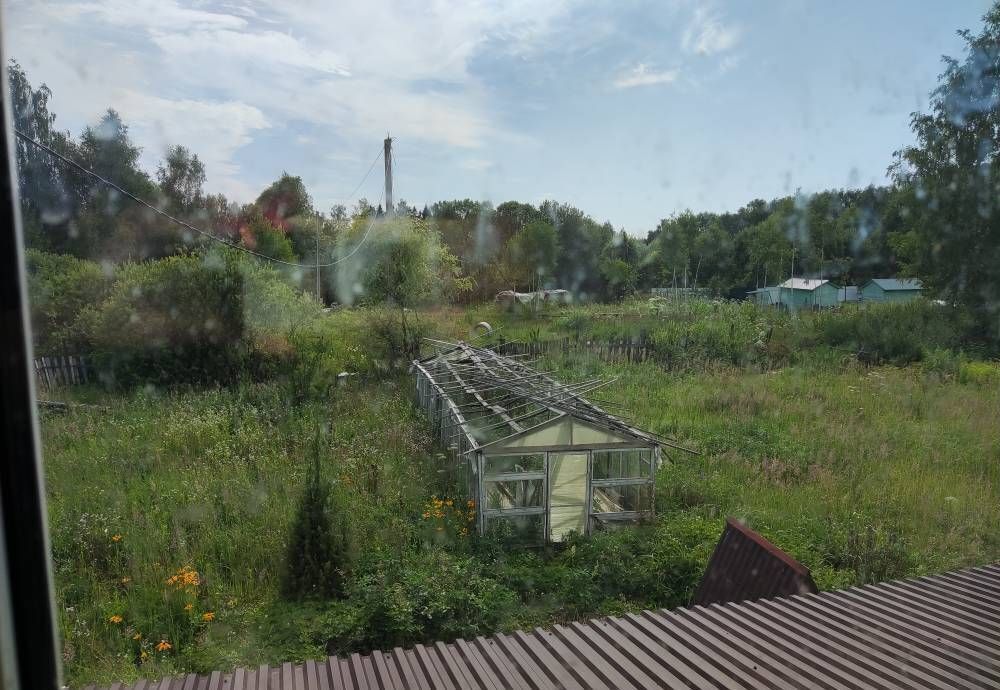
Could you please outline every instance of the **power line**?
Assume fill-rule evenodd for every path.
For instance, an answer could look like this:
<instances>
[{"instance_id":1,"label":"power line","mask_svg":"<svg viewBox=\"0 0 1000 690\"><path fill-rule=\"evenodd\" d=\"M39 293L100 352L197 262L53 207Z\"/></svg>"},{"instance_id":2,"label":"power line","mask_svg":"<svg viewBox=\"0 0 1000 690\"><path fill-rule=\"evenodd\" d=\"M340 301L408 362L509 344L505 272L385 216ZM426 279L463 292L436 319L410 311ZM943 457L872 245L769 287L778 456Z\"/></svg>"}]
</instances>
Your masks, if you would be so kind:
<instances>
[{"instance_id":1,"label":"power line","mask_svg":"<svg viewBox=\"0 0 1000 690\"><path fill-rule=\"evenodd\" d=\"M337 197L338 200L346 201L354 199L357 193L364 184L368 178L383 154L382 150L379 151L369 168L362 179L348 197Z\"/></svg>"},{"instance_id":2,"label":"power line","mask_svg":"<svg viewBox=\"0 0 1000 690\"><path fill-rule=\"evenodd\" d=\"M183 227L236 250L244 252L266 260L297 268L323 268L335 265L353 256L366 241L375 222L376 218L374 212L364 235L358 245L348 254L334 261L323 264L303 264L286 261L260 253L210 233L175 217L132 193L79 163L65 156L48 146L15 129L15 133L19 137L74 168L90 176L144 207ZM373 169L378 158L372 164Z\"/></svg>"}]
</instances>

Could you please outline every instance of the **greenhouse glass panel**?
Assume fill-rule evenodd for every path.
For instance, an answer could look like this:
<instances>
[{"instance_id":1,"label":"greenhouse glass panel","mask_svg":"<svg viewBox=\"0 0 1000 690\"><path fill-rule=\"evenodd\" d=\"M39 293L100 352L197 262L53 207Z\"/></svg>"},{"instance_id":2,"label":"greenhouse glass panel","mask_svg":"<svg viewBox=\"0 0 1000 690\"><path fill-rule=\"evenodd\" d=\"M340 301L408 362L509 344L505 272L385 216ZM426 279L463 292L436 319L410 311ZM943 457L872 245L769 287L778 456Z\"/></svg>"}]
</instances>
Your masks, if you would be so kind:
<instances>
[{"instance_id":1,"label":"greenhouse glass panel","mask_svg":"<svg viewBox=\"0 0 1000 690\"><path fill-rule=\"evenodd\" d=\"M545 470L545 461L544 454L520 455L489 456L485 458L486 465L485 473L486 477L493 477L508 474L537 473L542 474Z\"/></svg>"},{"instance_id":2,"label":"greenhouse glass panel","mask_svg":"<svg viewBox=\"0 0 1000 690\"><path fill-rule=\"evenodd\" d=\"M516 544L538 544L544 541L544 533L545 517L543 513L528 515L506 516L491 515L486 518L486 534L490 537L499 541Z\"/></svg>"},{"instance_id":3,"label":"greenhouse glass panel","mask_svg":"<svg viewBox=\"0 0 1000 690\"><path fill-rule=\"evenodd\" d=\"M653 486L649 484L634 484L632 485L604 486L593 486L592 491L592 513L637 512L645 512L651 510Z\"/></svg>"},{"instance_id":4,"label":"greenhouse glass panel","mask_svg":"<svg viewBox=\"0 0 1000 690\"><path fill-rule=\"evenodd\" d=\"M499 481L485 481L486 509L491 510L508 510L524 508L543 508L543 478L534 479Z\"/></svg>"},{"instance_id":5,"label":"greenhouse glass panel","mask_svg":"<svg viewBox=\"0 0 1000 690\"><path fill-rule=\"evenodd\" d=\"M630 449L626 450L593 451L593 463L592 478L596 480L605 479L626 479L650 477L652 473L651 465L653 456L651 449Z\"/></svg>"}]
</instances>

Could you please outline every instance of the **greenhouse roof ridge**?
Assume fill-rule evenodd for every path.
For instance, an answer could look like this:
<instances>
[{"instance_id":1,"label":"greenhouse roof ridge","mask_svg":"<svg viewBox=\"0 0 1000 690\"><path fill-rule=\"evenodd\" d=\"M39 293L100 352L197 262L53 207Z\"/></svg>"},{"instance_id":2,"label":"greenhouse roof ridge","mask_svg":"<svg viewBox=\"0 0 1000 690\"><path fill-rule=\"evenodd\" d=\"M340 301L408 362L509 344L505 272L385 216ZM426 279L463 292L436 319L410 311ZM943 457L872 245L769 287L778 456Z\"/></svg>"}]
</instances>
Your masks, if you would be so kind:
<instances>
[{"instance_id":1,"label":"greenhouse roof ridge","mask_svg":"<svg viewBox=\"0 0 1000 690\"><path fill-rule=\"evenodd\" d=\"M467 454L511 439L567 416L626 437L691 453L697 453L671 440L634 426L624 415L613 414L584 397L589 392L612 383L617 379L595 379L569 384L560 383L543 371L533 368L526 363L495 351L500 346L478 347L464 341L455 342L426 338L436 349L435 353L413 361L413 366L423 372L456 409L465 409L459 423L471 438ZM492 430L505 426L510 430L508 435L488 440L473 437L477 431ZM457 395L465 395L465 401L456 401ZM434 376L435 372L441 373L440 380Z\"/></svg>"}]
</instances>

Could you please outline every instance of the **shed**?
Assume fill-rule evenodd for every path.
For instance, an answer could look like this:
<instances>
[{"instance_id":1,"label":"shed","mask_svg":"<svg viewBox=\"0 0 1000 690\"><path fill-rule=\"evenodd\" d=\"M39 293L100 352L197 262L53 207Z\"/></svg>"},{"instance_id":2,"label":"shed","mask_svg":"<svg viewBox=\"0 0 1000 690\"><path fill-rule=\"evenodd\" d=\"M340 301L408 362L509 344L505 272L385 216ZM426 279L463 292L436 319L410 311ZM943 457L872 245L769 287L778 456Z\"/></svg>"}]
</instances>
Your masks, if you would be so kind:
<instances>
[{"instance_id":1,"label":"shed","mask_svg":"<svg viewBox=\"0 0 1000 690\"><path fill-rule=\"evenodd\" d=\"M922 284L920 280L914 279L882 278L878 278L870 280L861 287L861 300L868 302L906 302L918 298L922 291Z\"/></svg>"},{"instance_id":2,"label":"shed","mask_svg":"<svg viewBox=\"0 0 1000 690\"><path fill-rule=\"evenodd\" d=\"M478 533L497 532L511 540L524 543L560 542L573 532L582 534L652 517L654 478L664 447L682 448L678 444L634 427L582 397L583 393L607 382L591 381L570 385L560 383L513 357L467 344L438 342L437 353L412 363L418 403L426 413L440 442L452 453L457 484L466 489L475 506Z\"/></svg>"},{"instance_id":3,"label":"shed","mask_svg":"<svg viewBox=\"0 0 1000 690\"><path fill-rule=\"evenodd\" d=\"M790 309L802 309L828 307L836 306L838 302L838 287L829 281L824 279L791 278L776 286L771 286L752 291L750 295L755 302L762 305L780 306Z\"/></svg>"}]
</instances>

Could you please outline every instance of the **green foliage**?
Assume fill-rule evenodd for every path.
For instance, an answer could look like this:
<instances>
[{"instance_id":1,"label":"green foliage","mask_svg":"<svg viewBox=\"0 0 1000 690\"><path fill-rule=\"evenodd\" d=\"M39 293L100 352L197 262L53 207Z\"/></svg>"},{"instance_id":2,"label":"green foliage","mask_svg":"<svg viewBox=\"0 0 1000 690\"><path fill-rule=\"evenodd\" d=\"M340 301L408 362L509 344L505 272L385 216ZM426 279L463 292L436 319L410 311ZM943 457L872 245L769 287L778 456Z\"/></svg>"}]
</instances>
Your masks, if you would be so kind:
<instances>
[{"instance_id":1,"label":"green foliage","mask_svg":"<svg viewBox=\"0 0 1000 690\"><path fill-rule=\"evenodd\" d=\"M114 285L95 316L93 337L99 374L109 385L126 386L141 381L170 385L186 382L232 381L246 366L248 351L245 337L244 280L235 257L172 256L162 260L119 266Z\"/></svg>"},{"instance_id":2,"label":"green foliage","mask_svg":"<svg viewBox=\"0 0 1000 690\"><path fill-rule=\"evenodd\" d=\"M411 645L419 641L449 640L489 633L500 627L516 610L517 602L513 593L487 574L485 565L474 558L453 555L438 549L407 553L402 558L379 559L352 584L350 599L358 608L358 623L353 642L363 648L388 648Z\"/></svg>"},{"instance_id":3,"label":"green foliage","mask_svg":"<svg viewBox=\"0 0 1000 690\"><path fill-rule=\"evenodd\" d=\"M338 505L330 484L322 475L321 462L322 445L319 431L317 431L311 466L292 526L286 557L286 567L282 583L282 594L289 598L320 597L342 597L345 593L345 583L350 565L350 545L347 520L342 505Z\"/></svg>"},{"instance_id":4,"label":"green foliage","mask_svg":"<svg viewBox=\"0 0 1000 690\"><path fill-rule=\"evenodd\" d=\"M65 255L50 254L29 250L26 257L35 355L40 356L69 354L78 356L87 350L93 338L92 321L95 309L103 300L112 285L112 279L99 264Z\"/></svg>"},{"instance_id":5,"label":"green foliage","mask_svg":"<svg viewBox=\"0 0 1000 690\"><path fill-rule=\"evenodd\" d=\"M924 278L929 288L970 308L993 338L1000 337L1000 208L996 202L1000 195L1000 114L995 97L1000 83L1000 5L994 4L984 17L984 25L979 33L959 32L966 45L963 60L946 57L939 84L931 97L930 112L915 114L910 123L917 142L897 152L894 169L898 185L912 189L911 220L895 240L895 248L903 255L909 272Z\"/></svg>"},{"instance_id":6,"label":"green foliage","mask_svg":"<svg viewBox=\"0 0 1000 690\"><path fill-rule=\"evenodd\" d=\"M529 223L509 241L509 249L511 260L521 270L519 282L528 289L533 290L549 285L552 281L559 251L559 240L555 229L551 223L539 219Z\"/></svg>"},{"instance_id":7,"label":"green foliage","mask_svg":"<svg viewBox=\"0 0 1000 690\"><path fill-rule=\"evenodd\" d=\"M858 353L868 362L890 362L901 364L920 360L926 348L956 348L964 344L966 334L973 333L968 317L962 311L943 307L922 299L911 302L898 304L875 304L839 312L821 312L814 319L818 339L828 344L847 348Z\"/></svg>"}]
</instances>

